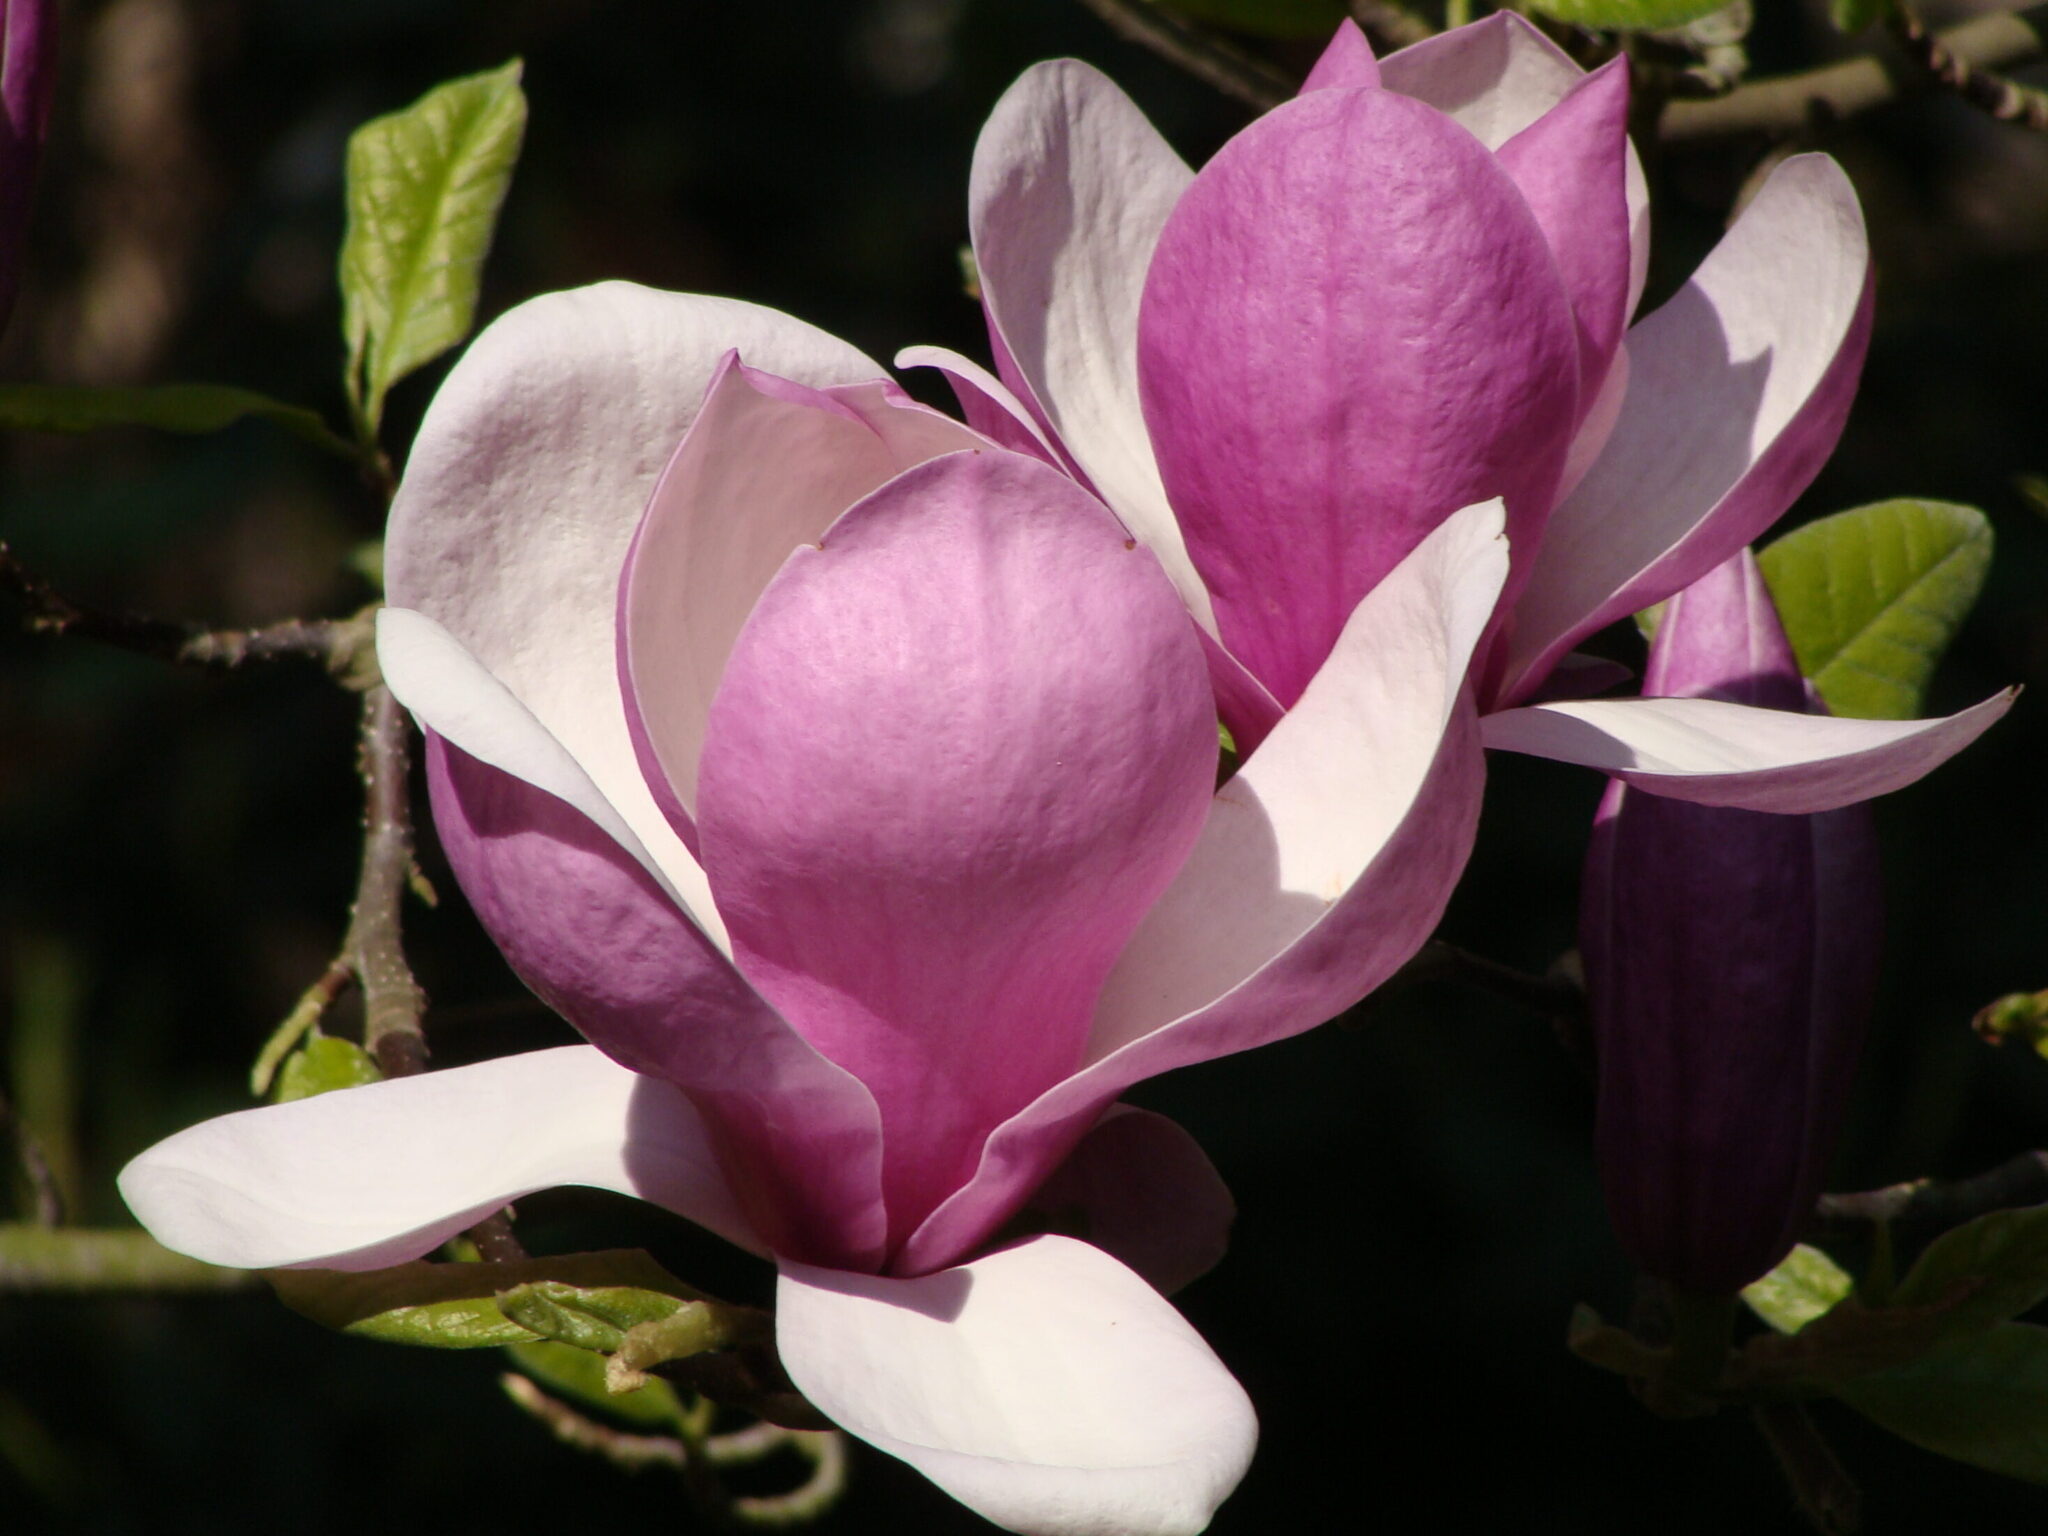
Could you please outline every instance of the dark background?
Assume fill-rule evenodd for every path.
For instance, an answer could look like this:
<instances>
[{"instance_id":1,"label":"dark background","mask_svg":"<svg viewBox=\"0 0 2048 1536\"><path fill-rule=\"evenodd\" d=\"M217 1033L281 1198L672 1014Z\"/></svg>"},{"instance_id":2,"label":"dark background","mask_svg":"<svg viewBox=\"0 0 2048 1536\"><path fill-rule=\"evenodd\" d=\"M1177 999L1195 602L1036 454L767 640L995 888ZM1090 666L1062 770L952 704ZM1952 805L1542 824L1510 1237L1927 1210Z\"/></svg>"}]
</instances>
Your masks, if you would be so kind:
<instances>
[{"instance_id":1,"label":"dark background","mask_svg":"<svg viewBox=\"0 0 2048 1536\"><path fill-rule=\"evenodd\" d=\"M1125 43L1071 0L353 0L115 0L74 5L24 295L0 356L0 377L98 383L204 379L253 385L342 418L334 260L347 132L445 78L524 56L533 119L484 291L484 318L533 293L616 276L787 307L884 358L913 340L984 350L956 265L973 135L1001 90L1032 60L1070 52L1105 67L1198 164L1247 114ZM1741 1416L1666 1424L1562 1349L1574 1302L1625 1316L1631 1288L1592 1186L1587 1083L1540 1018L1447 982L1409 990L1303 1039L1146 1085L1134 1097L1179 1116L1207 1146L1242 1206L1232 1258L1180 1300L1260 1406L1265 1444L1217 1532L1332 1529L1707 1533L1801 1529L1761 1443ZM122 1222L112 1174L142 1146L202 1116L238 1107L252 1054L339 942L353 881L361 797L352 773L353 701L304 663L201 676L79 642L30 637L0 623L0 1007L11 1086L59 1156L85 1221ZM691 1528L680 1486L664 1473L628 1475L559 1447L498 1395L496 1355L411 1352L327 1335L257 1293L235 1298L93 1300L0 1293L0 1530L25 1532L550 1531L613 1523ZM2000 538L1990 589L1936 683L1933 710L2048 677L2048 534L2012 477L2048 466L2048 142L1941 99L1893 107L1823 135L1862 190L1879 258L1878 333L1844 445L1793 518L1911 493L1983 505ZM2039 764L2048 740L2037 692L1965 757L1884 805L1891 939L1886 986L1838 1167L1838 1188L1971 1171L2048 1141L2048 1063L1975 1042L1968 1017L1998 993L2048 985ZM371 597L345 556L377 531L377 505L339 466L252 424L207 439L14 437L1 447L0 532L34 566L95 604L226 624L348 612ZM1599 786L1588 773L1497 759L1479 852L1446 927L1469 947L1539 971L1571 943L1578 854ZM454 1063L568 1037L519 992L443 874L443 907L408 914L437 1059ZM1819 1416L1867 1491L1872 1532L2043 1518L2048 1494L1953 1467L1823 1405ZM536 1248L648 1243L688 1278L744 1296L762 1284L750 1261L629 1201L568 1193L528 1201L522 1230ZM1707 248L1758 146L1721 146L1653 166L1660 245L1653 304ZM985 1530L898 1463L858 1450L852 1490L824 1532ZM1761 0L1760 68L1812 62L1819 32L1778 0ZM386 436L402 447L441 367L398 387Z\"/></svg>"}]
</instances>

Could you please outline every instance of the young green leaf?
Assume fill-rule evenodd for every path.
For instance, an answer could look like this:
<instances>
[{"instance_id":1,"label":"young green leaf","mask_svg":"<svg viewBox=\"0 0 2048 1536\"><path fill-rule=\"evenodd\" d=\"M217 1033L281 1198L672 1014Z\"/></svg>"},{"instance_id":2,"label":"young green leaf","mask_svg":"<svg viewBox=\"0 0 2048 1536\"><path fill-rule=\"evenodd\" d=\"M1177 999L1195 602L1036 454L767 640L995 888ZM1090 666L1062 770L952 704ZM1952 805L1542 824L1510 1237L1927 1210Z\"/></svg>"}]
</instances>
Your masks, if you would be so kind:
<instances>
[{"instance_id":1,"label":"young green leaf","mask_svg":"<svg viewBox=\"0 0 2048 1536\"><path fill-rule=\"evenodd\" d=\"M1853 35L1883 19L1891 11L1891 0L1830 0L1829 7L1830 18L1836 29L1845 35Z\"/></svg>"},{"instance_id":2,"label":"young green leaf","mask_svg":"<svg viewBox=\"0 0 2048 1536\"><path fill-rule=\"evenodd\" d=\"M372 1057L354 1042L338 1037L315 1034L297 1051L286 1058L277 1081L275 1102L283 1103L381 1080L383 1075Z\"/></svg>"},{"instance_id":3,"label":"young green leaf","mask_svg":"<svg viewBox=\"0 0 2048 1536\"><path fill-rule=\"evenodd\" d=\"M1742 1298L1752 1311L1777 1332L1791 1335L1828 1312L1854 1289L1852 1277L1822 1250L1799 1244L1774 1270L1742 1289Z\"/></svg>"},{"instance_id":4,"label":"young green leaf","mask_svg":"<svg viewBox=\"0 0 2048 1536\"><path fill-rule=\"evenodd\" d=\"M0 426L50 432L79 433L110 426L137 426L188 434L217 432L247 417L261 418L324 450L355 461L359 456L357 447L331 430L317 412L284 403L254 391L226 385L188 383L131 387L101 387L30 384L0 384Z\"/></svg>"},{"instance_id":5,"label":"young green leaf","mask_svg":"<svg viewBox=\"0 0 2048 1536\"><path fill-rule=\"evenodd\" d=\"M1906 1365L1839 1384L1834 1390L1839 1399L1891 1433L1934 1453L1990 1471L2034 1482L2048 1482L2048 1328L2007 1322L1987 1332L1949 1343Z\"/></svg>"},{"instance_id":6,"label":"young green leaf","mask_svg":"<svg viewBox=\"0 0 2048 1536\"><path fill-rule=\"evenodd\" d=\"M346 382L361 436L373 442L391 385L462 340L474 321L481 271L516 161L526 120L519 60L502 68L442 84L410 107L366 123L350 139L347 161L348 224L339 261L348 354Z\"/></svg>"},{"instance_id":7,"label":"young green leaf","mask_svg":"<svg viewBox=\"0 0 2048 1536\"><path fill-rule=\"evenodd\" d=\"M641 1388L614 1394L607 1385L606 1362L600 1355L546 1339L512 1345L507 1351L516 1367L550 1393L615 1417L640 1429L672 1431L685 1412L673 1387L659 1377L649 1377Z\"/></svg>"},{"instance_id":8,"label":"young green leaf","mask_svg":"<svg viewBox=\"0 0 2048 1536\"><path fill-rule=\"evenodd\" d=\"M1902 498L1853 509L1802 526L1760 551L1758 559L1801 666L1836 715L1900 720L1918 715L1928 678L1982 588L1992 552L1992 529L1983 514L1968 506Z\"/></svg>"},{"instance_id":9,"label":"young green leaf","mask_svg":"<svg viewBox=\"0 0 2048 1536\"><path fill-rule=\"evenodd\" d=\"M1980 1332L2022 1314L2048 1297L2048 1206L1995 1211L1947 1232L1930 1244L1895 1290L1890 1304L1900 1307L1933 1306L1952 1301L1943 1311L1944 1331L1956 1335Z\"/></svg>"},{"instance_id":10,"label":"young green leaf","mask_svg":"<svg viewBox=\"0 0 2048 1536\"><path fill-rule=\"evenodd\" d=\"M1531 0L1530 8L1559 21L1593 30L1612 31L1661 31L1680 27L1724 7L1728 0Z\"/></svg>"}]
</instances>

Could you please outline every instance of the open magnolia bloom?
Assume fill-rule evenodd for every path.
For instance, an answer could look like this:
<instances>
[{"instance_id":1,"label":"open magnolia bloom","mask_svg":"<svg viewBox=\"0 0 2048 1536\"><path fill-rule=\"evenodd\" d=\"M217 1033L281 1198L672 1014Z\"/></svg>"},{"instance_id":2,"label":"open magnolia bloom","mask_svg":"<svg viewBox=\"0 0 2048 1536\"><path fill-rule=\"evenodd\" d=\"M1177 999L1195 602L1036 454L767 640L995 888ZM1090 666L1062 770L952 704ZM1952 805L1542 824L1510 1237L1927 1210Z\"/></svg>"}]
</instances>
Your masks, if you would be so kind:
<instances>
[{"instance_id":1,"label":"open magnolia bloom","mask_svg":"<svg viewBox=\"0 0 2048 1536\"><path fill-rule=\"evenodd\" d=\"M1498 501L1458 511L1383 574L1245 767L1217 791L1216 712L1202 638L1158 559L1069 475L911 402L858 352L789 317L743 304L611 284L534 300L496 321L456 366L425 418L391 519L379 654L387 681L426 729L435 825L460 882L518 973L592 1042L230 1115L170 1138L127 1168L122 1191L160 1240L219 1264L375 1267L417 1256L527 1190L586 1183L656 1200L778 1264L777 1345L792 1379L822 1411L1005 1527L1070 1534L1198 1531L1244 1472L1256 1431L1243 1391L1161 1296L1221 1253L1230 1200L1184 1131L1114 1102L1137 1079L1307 1029L1358 1001L1428 937L1471 844L1480 787L1477 723L1464 680L1509 569Z\"/></svg>"},{"instance_id":2,"label":"open magnolia bloom","mask_svg":"<svg viewBox=\"0 0 2048 1536\"><path fill-rule=\"evenodd\" d=\"M1797 155L1778 167L1687 286L1631 328L1647 265L1648 196L1627 135L1628 77L1622 60L1588 74L1514 12L1503 11L1375 61L1361 32L1346 22L1297 99L1268 112L1193 174L1109 80L1075 60L1034 66L999 103L976 146L969 213L997 373L937 348L910 348L898 361L945 368L972 423L1090 484L1161 561L1204 633L1222 711L1241 748L1255 745L1314 678L1357 602L1459 508L1500 496L1513 560L1474 670L1485 744L1583 763L1659 795L1784 812L1819 810L1908 782L1973 738L2008 705L2003 696L1943 722L1852 722L1698 699L1530 701L1591 691L1570 649L1585 636L1694 582L1763 532L1811 480L1841 433L1868 338L1872 287L1861 215L1847 178L1827 156Z\"/></svg>"}]
</instances>

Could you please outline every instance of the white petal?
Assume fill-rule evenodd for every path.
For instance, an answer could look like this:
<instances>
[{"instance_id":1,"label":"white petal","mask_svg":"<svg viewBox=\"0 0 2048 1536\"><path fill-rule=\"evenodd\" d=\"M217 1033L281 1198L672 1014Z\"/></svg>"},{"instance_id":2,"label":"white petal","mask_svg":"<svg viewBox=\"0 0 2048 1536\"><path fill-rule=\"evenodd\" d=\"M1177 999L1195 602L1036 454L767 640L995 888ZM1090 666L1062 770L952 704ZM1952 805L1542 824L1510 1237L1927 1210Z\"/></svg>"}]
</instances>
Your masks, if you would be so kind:
<instances>
[{"instance_id":1,"label":"white petal","mask_svg":"<svg viewBox=\"0 0 2048 1536\"><path fill-rule=\"evenodd\" d=\"M882 378L882 368L848 345L792 317L751 304L614 283L540 297L507 312L478 335L438 392L421 426L393 506L386 544L387 589L393 605L420 610L448 629L564 746L658 859L676 839L641 775L627 727L615 665L616 590L629 543L658 477L677 447L722 356L736 347L748 364L817 387Z\"/></svg>"},{"instance_id":2,"label":"white petal","mask_svg":"<svg viewBox=\"0 0 2048 1536\"><path fill-rule=\"evenodd\" d=\"M1087 1244L1048 1235L936 1274L905 1280L784 1264L777 1300L778 1347L793 1381L817 1407L850 1432L907 1462L965 1505L1007 1530L1038 1536L1174 1536L1202 1531L1249 1466L1257 1421L1242 1389L1177 1311L1125 1266Z\"/></svg>"},{"instance_id":3,"label":"white petal","mask_svg":"<svg viewBox=\"0 0 2048 1536\"><path fill-rule=\"evenodd\" d=\"M1660 698L1560 702L1503 711L1482 721L1485 745L1593 767L1652 793L1703 804L1802 814L1823 811L1890 792L1918 779L1963 748L2005 713L2017 693L2011 689L1955 715L1935 720L1893 721L1814 716L1704 699Z\"/></svg>"},{"instance_id":4,"label":"white petal","mask_svg":"<svg viewBox=\"0 0 2048 1536\"><path fill-rule=\"evenodd\" d=\"M1631 372L1613 431L1577 488L1554 510L1516 614L1505 698L1522 698L1557 656L1592 630L1670 595L1721 563L1782 514L1831 452L1849 406L1867 328L1868 246L1854 190L1838 165L1823 155L1801 155L1783 162L1683 290L1627 334Z\"/></svg>"},{"instance_id":5,"label":"white petal","mask_svg":"<svg viewBox=\"0 0 2048 1536\"><path fill-rule=\"evenodd\" d=\"M140 1220L166 1246L213 1263L242 1268L312 1265L348 1269L378 1268L420 1256L513 1199L538 1189L573 1184L616 1190L661 1204L746 1248L762 1251L733 1197L694 1109L678 1089L619 1067L591 1046L571 1046L397 1079L218 1117L173 1136L135 1158L119 1176L120 1193Z\"/></svg>"},{"instance_id":6,"label":"white petal","mask_svg":"<svg viewBox=\"0 0 2048 1536\"><path fill-rule=\"evenodd\" d=\"M442 626L424 614L387 606L377 614L378 659L391 692L420 722L469 755L535 786L577 809L639 861L723 953L730 957L730 944L701 867L663 822L659 828L658 858L583 767L517 697Z\"/></svg>"},{"instance_id":7,"label":"white petal","mask_svg":"<svg viewBox=\"0 0 2048 1536\"><path fill-rule=\"evenodd\" d=\"M1075 60L1058 60L1030 68L999 102L977 141L970 184L970 224L984 298L992 323L1057 437L1133 534L1155 553L1199 622L1214 634L1212 610L1168 504L1142 416L1136 378L1138 312L1147 270L1162 227L1193 175L1124 93L1097 70Z\"/></svg>"},{"instance_id":8,"label":"white petal","mask_svg":"<svg viewBox=\"0 0 2048 1536\"><path fill-rule=\"evenodd\" d=\"M901 349L892 361L897 368L932 367L945 373L954 384L956 396L963 384L985 398L988 404L1007 418L1014 435L1008 438L991 433L1006 445L1024 451L1016 435L1033 443L1048 462L1062 464L1061 452L1029 409L996 375L958 352L932 345L915 345Z\"/></svg>"}]
</instances>

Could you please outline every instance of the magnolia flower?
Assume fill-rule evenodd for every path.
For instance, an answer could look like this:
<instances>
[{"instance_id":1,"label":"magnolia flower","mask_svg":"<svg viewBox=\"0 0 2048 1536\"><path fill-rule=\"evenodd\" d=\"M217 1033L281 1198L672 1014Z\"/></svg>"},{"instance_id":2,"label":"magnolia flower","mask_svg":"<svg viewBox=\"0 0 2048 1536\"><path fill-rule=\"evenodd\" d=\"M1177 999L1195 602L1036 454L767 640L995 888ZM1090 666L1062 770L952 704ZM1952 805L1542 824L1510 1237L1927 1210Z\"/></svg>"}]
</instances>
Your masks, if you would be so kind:
<instances>
[{"instance_id":1,"label":"magnolia flower","mask_svg":"<svg viewBox=\"0 0 2048 1536\"><path fill-rule=\"evenodd\" d=\"M1160 564L1073 478L911 402L857 351L791 318L744 304L610 284L526 303L477 338L427 412L391 517L379 654L387 682L425 728L435 825L460 882L518 973L592 1043L378 1084L202 1123L142 1155L122 1176L128 1203L163 1242L220 1264L374 1267L421 1255L509 1199L551 1184L595 1184L652 1199L776 1262L778 1349L793 1380L822 1411L1005 1527L1071 1535L1199 1531L1245 1469L1256 1428L1243 1392L1157 1291L1195 1275L1220 1253L1230 1202L1185 1132L1114 1102L1137 1079L1307 1029L1360 999L1428 937L1469 848L1479 793L1478 748L1462 682L1508 569L1498 501L1448 518L1378 582L1252 759L1217 792L1215 710L1201 639ZM1092 1241L1030 1232L1034 1198Z\"/></svg>"},{"instance_id":2,"label":"magnolia flower","mask_svg":"<svg viewBox=\"0 0 2048 1536\"><path fill-rule=\"evenodd\" d=\"M1876 990L1881 897L1875 829L1868 805L1801 817L1687 804L1612 784L1600 806L1585 864L1580 935L1599 1072L1597 1153L1610 1213L1625 1249L1643 1270L1697 1295L1728 1295L1772 1268L1790 1249L1813 1212ZM1652 645L1643 689L1650 694L1727 700L1798 712L1808 707L1806 686L1755 561L1746 549L1670 601Z\"/></svg>"},{"instance_id":3,"label":"magnolia flower","mask_svg":"<svg viewBox=\"0 0 2048 1536\"><path fill-rule=\"evenodd\" d=\"M1000 102L977 144L970 193L972 236L997 373L937 348L910 348L898 362L945 368L972 423L1021 451L1038 453L1093 487L1161 561L1204 633L1222 711L1241 748L1254 746L1314 677L1357 601L1460 507L1502 497L1512 561L1472 677L1486 744L1591 765L1659 795L1781 811L1813 811L1907 783L1974 737L2010 703L2001 696L1944 722L1826 720L1708 699L1533 702L1539 690L1590 692L1570 647L1589 634L1694 582L1756 537L1812 479L1841 431L1865 348L1872 305L1868 255L1855 193L1833 160L1809 153L1782 163L1684 289L1631 328L1648 260L1645 182L1628 141L1626 61L1586 73L1520 16L1506 10L1376 61L1356 26L1342 27L1298 98L1257 119L1194 175L1109 80L1075 60L1034 66Z\"/></svg>"}]
</instances>

